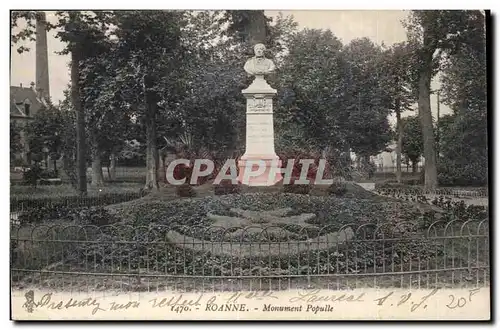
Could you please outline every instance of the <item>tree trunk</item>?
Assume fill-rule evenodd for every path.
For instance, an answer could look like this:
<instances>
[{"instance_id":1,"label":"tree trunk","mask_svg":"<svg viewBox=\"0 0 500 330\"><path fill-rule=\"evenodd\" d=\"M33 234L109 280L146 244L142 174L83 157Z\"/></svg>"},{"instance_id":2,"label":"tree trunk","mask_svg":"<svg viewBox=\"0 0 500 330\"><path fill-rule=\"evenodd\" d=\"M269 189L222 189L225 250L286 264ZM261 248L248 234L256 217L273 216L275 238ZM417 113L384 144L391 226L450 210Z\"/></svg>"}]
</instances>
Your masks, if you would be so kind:
<instances>
[{"instance_id":1,"label":"tree trunk","mask_svg":"<svg viewBox=\"0 0 500 330\"><path fill-rule=\"evenodd\" d=\"M160 169L160 158L159 151L157 147L156 143L155 144L154 154L153 157L155 161L156 177L157 182L159 182L161 178ZM156 142L156 133L155 134L155 142ZM156 132L156 130L154 131Z\"/></svg>"},{"instance_id":2,"label":"tree trunk","mask_svg":"<svg viewBox=\"0 0 500 330\"><path fill-rule=\"evenodd\" d=\"M53 160L54 173L57 177L58 173L57 164L57 160L56 158L54 159Z\"/></svg>"},{"instance_id":3,"label":"tree trunk","mask_svg":"<svg viewBox=\"0 0 500 330\"><path fill-rule=\"evenodd\" d=\"M146 159L146 166L147 170L146 177L145 190L153 190L158 191L159 189L157 173L158 161L158 152L156 142L156 105L153 96L153 92L149 90L152 86L152 82L150 78L146 76L144 79L145 90L146 116L146 138L147 142Z\"/></svg>"},{"instance_id":4,"label":"tree trunk","mask_svg":"<svg viewBox=\"0 0 500 330\"><path fill-rule=\"evenodd\" d=\"M403 136L403 128L399 104L399 99L397 99L396 102L396 108L395 113L396 111L397 131L397 136L396 157L396 177L397 183L401 183L402 178L401 157L402 148Z\"/></svg>"},{"instance_id":5,"label":"tree trunk","mask_svg":"<svg viewBox=\"0 0 500 330\"><path fill-rule=\"evenodd\" d=\"M159 181L165 183L166 181L166 174L165 161L165 157L159 157L160 161L160 163L158 169L158 177Z\"/></svg>"},{"instance_id":6,"label":"tree trunk","mask_svg":"<svg viewBox=\"0 0 500 330\"><path fill-rule=\"evenodd\" d=\"M100 152L96 151L94 153L93 151L92 162L92 178L91 185L96 187L100 187L104 185L104 181L102 169L102 164Z\"/></svg>"},{"instance_id":7,"label":"tree trunk","mask_svg":"<svg viewBox=\"0 0 500 330\"><path fill-rule=\"evenodd\" d=\"M159 190L157 171L157 163L155 154L156 146L156 130L155 123L148 123L146 128L147 132L147 137L146 166L147 170L146 177L145 189L150 190Z\"/></svg>"},{"instance_id":8,"label":"tree trunk","mask_svg":"<svg viewBox=\"0 0 500 330\"><path fill-rule=\"evenodd\" d=\"M412 173L415 174L417 173L418 165L418 160L412 160Z\"/></svg>"},{"instance_id":9,"label":"tree trunk","mask_svg":"<svg viewBox=\"0 0 500 330\"><path fill-rule=\"evenodd\" d=\"M112 151L110 157L109 177L110 180L116 180L116 155L114 151Z\"/></svg>"},{"instance_id":10,"label":"tree trunk","mask_svg":"<svg viewBox=\"0 0 500 330\"><path fill-rule=\"evenodd\" d=\"M352 165L351 152L350 146L347 143L345 146L345 156L346 164L350 166Z\"/></svg>"},{"instance_id":11,"label":"tree trunk","mask_svg":"<svg viewBox=\"0 0 500 330\"><path fill-rule=\"evenodd\" d=\"M80 56L81 54L78 45L74 43L71 52L71 101L76 112L76 133L77 155L77 166L78 188L79 194L83 196L87 194L87 178L86 174L87 170L86 153L85 126L85 115L83 107L81 103L79 87L79 70ZM79 13L70 11L69 13L70 21L75 22Z\"/></svg>"},{"instance_id":12,"label":"tree trunk","mask_svg":"<svg viewBox=\"0 0 500 330\"><path fill-rule=\"evenodd\" d=\"M420 71L419 82L419 86L418 109L422 127L424 149L425 167L425 176L424 187L429 190L434 190L437 186L437 174L434 131L433 125L430 101L431 68L432 54L431 54L430 59L425 63Z\"/></svg>"}]
</instances>

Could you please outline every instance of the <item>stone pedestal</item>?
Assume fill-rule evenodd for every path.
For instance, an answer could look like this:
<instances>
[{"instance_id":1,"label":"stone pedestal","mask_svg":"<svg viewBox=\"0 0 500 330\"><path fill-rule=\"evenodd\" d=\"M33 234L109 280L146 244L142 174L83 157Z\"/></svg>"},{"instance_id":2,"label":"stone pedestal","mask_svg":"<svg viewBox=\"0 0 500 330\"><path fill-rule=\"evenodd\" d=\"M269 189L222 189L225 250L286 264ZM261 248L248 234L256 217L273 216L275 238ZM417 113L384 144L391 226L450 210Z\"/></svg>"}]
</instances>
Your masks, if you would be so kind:
<instances>
[{"instance_id":1,"label":"stone pedestal","mask_svg":"<svg viewBox=\"0 0 500 330\"><path fill-rule=\"evenodd\" d=\"M269 86L265 80L263 75L256 75L252 84L246 89L242 91L246 99L246 146L245 153L238 162L239 172L239 182L251 186L272 186L283 178L280 172L275 170L276 175L270 177L271 169L278 170L281 166L281 162L275 152L274 145L273 106L273 97L277 91ZM263 169L259 175L252 175L252 172L257 173L259 166Z\"/></svg>"}]
</instances>

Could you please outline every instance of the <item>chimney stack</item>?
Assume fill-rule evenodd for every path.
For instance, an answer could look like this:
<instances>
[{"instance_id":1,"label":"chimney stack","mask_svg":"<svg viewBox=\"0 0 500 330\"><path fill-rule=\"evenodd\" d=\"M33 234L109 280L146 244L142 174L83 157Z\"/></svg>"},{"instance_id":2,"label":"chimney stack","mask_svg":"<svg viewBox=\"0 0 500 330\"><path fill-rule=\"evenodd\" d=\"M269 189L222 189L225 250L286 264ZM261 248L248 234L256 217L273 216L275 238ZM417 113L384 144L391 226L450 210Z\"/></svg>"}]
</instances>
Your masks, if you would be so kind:
<instances>
[{"instance_id":1,"label":"chimney stack","mask_svg":"<svg viewBox=\"0 0 500 330\"><path fill-rule=\"evenodd\" d=\"M49 79L48 58L48 54L46 22L46 16L44 12L37 12L36 17L36 89L38 92L38 96L43 99L50 98Z\"/></svg>"}]
</instances>

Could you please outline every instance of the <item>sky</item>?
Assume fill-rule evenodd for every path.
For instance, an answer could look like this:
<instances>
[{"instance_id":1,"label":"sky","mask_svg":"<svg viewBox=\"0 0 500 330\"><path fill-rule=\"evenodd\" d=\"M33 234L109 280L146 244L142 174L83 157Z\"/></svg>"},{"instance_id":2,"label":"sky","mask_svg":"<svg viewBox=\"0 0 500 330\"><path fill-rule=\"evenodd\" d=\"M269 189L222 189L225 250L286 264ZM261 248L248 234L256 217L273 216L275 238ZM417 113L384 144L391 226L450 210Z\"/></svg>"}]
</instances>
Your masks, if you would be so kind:
<instances>
[{"instance_id":1,"label":"sky","mask_svg":"<svg viewBox=\"0 0 500 330\"><path fill-rule=\"evenodd\" d=\"M406 33L401 22L408 15L408 11L398 10L283 10L284 17L291 14L299 25L299 29L307 28L330 29L345 44L354 39L358 38L367 37L376 43L389 45L406 40ZM55 103L63 99L63 92L69 82L69 56L55 54L64 48L64 44L55 38L55 32L50 31L47 38L48 42L50 93L52 98ZM35 47L34 42L25 44L32 50L19 55L15 50L11 48L11 73L10 84L14 86L22 85L28 87L32 81L35 81ZM435 117L437 112L437 101L435 95L431 95L431 103L432 111ZM441 104L440 111L441 115L452 112L447 106ZM266 15L273 17L278 15L280 11L266 11ZM48 21L54 20L54 12L46 12ZM438 79L434 79L432 88L438 88ZM390 117L390 121L394 123L395 117ZM411 111L402 116L411 115Z\"/></svg>"}]
</instances>

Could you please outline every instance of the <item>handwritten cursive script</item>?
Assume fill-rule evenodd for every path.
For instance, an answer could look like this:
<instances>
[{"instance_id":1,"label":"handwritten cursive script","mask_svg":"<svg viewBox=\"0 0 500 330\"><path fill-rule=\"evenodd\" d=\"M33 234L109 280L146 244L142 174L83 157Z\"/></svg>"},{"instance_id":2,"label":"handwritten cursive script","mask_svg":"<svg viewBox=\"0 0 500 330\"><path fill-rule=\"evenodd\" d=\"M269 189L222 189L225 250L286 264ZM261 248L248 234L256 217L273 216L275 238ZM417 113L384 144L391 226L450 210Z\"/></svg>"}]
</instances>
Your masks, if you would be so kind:
<instances>
[{"instance_id":1,"label":"handwritten cursive script","mask_svg":"<svg viewBox=\"0 0 500 330\"><path fill-rule=\"evenodd\" d=\"M278 298L273 291L252 291L250 292L246 292L244 293L240 292L236 292L226 300L226 303L237 303L239 298L243 299L256 300L270 299L268 298L274 299L278 299Z\"/></svg>"},{"instance_id":2,"label":"handwritten cursive script","mask_svg":"<svg viewBox=\"0 0 500 330\"><path fill-rule=\"evenodd\" d=\"M424 309L428 307L425 303L430 297L434 295L438 292L439 288L434 288L431 292L427 294L422 297L412 297L412 293L408 292L404 294L399 296L399 298L394 298L396 303L396 308L407 303L411 306L410 309L412 313L421 307ZM379 306L383 306L386 300L395 295L393 290L384 296L376 299L375 300ZM416 301L418 302L410 301L409 302L410 298L418 300ZM392 302L390 306L395 306Z\"/></svg>"},{"instance_id":3,"label":"handwritten cursive script","mask_svg":"<svg viewBox=\"0 0 500 330\"><path fill-rule=\"evenodd\" d=\"M293 297L289 299L289 302L306 302L310 303L317 302L362 302L365 301L362 299L366 293L362 293L358 295L350 294L324 295L318 295L321 289L313 289L315 290L310 290L303 292L299 292L298 295Z\"/></svg>"},{"instance_id":4,"label":"handwritten cursive script","mask_svg":"<svg viewBox=\"0 0 500 330\"><path fill-rule=\"evenodd\" d=\"M42 296L38 301L35 301L33 290L29 290L25 296L27 300L23 305L29 313L33 312L35 307L40 308L45 308L55 310L55 309L60 310L72 308L77 308L94 307L92 310L92 315L94 315L99 311L105 311L105 309L101 308L99 303L96 299L88 297L88 298L78 300L78 299L71 298L68 300L60 300L52 301L52 293L47 293Z\"/></svg>"},{"instance_id":5,"label":"handwritten cursive script","mask_svg":"<svg viewBox=\"0 0 500 330\"><path fill-rule=\"evenodd\" d=\"M196 300L190 299L183 299L183 295L181 294L177 296L175 295L170 297L158 298L151 299L149 302L151 303L153 308L173 307L176 306L201 306L200 302L203 296L203 294L199 294L198 298Z\"/></svg>"},{"instance_id":6,"label":"handwritten cursive script","mask_svg":"<svg viewBox=\"0 0 500 330\"><path fill-rule=\"evenodd\" d=\"M44 293L37 296L33 290L27 291L24 295L24 301L22 308L32 314L36 309L42 309L60 311L78 308L94 316L99 312L111 312L127 314L133 309L141 308L143 312L148 313L148 309L161 309L163 314L176 313L219 312L251 313L266 312L302 312L316 315L337 313L352 309L368 307L365 303L380 309L397 309L401 311L435 313L435 309L441 305L445 308L459 312L464 311L478 300L479 288L442 292L440 288L426 290L422 289L408 291L402 289L382 290L366 290L330 291L318 289L305 290L290 292L257 291L215 292L211 294L195 293L177 293L171 292L159 293L156 297L152 294L142 302L138 300L132 300L128 297L104 298L96 298L87 296L62 298L52 293Z\"/></svg>"}]
</instances>

